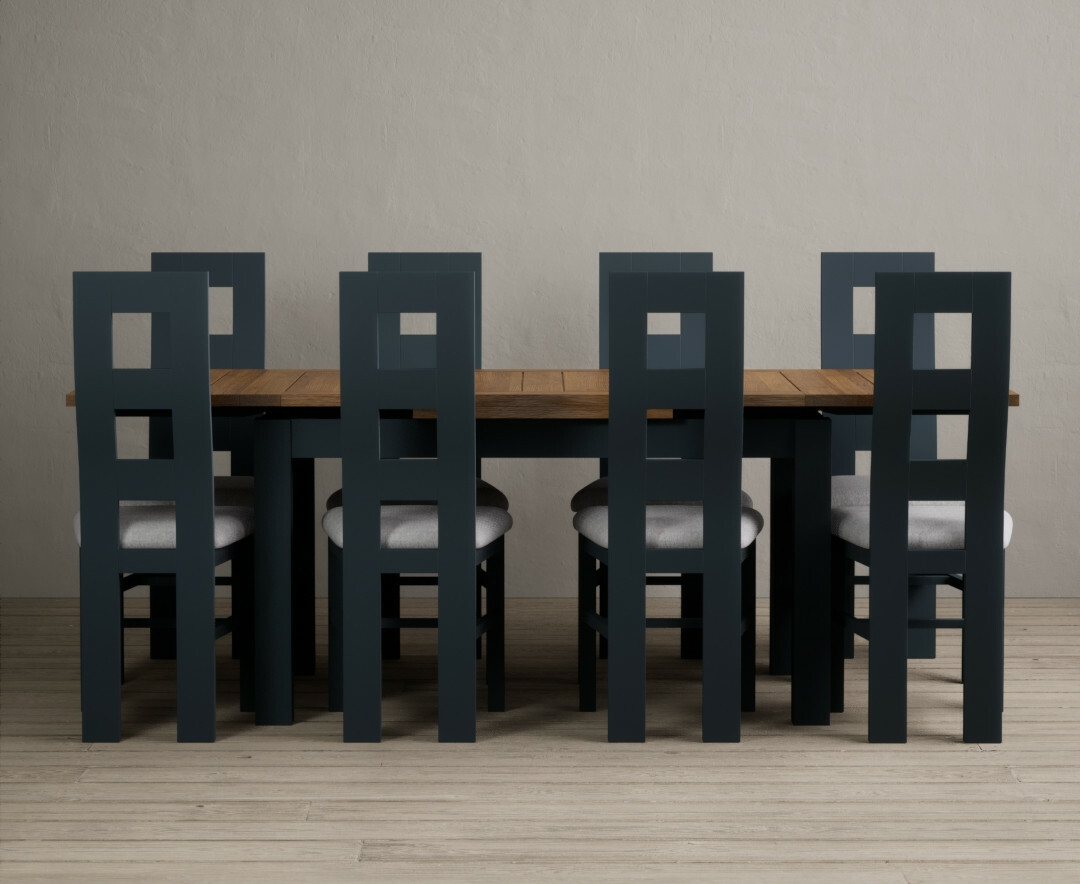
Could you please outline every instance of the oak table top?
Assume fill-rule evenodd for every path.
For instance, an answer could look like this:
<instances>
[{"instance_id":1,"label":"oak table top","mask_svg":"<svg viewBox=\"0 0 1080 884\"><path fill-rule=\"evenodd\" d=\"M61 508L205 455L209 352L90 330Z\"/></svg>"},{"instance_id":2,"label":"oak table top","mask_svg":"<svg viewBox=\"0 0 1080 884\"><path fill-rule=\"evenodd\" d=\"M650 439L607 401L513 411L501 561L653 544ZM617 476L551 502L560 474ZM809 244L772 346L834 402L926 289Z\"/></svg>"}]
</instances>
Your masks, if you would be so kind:
<instances>
[{"instance_id":1,"label":"oak table top","mask_svg":"<svg viewBox=\"0 0 1080 884\"><path fill-rule=\"evenodd\" d=\"M598 369L570 370L519 370L487 369L476 371L476 416L481 419L518 418L608 418L609 371ZM744 406L755 408L869 408L873 402L873 371L837 369L749 369L744 372ZM211 371L211 405L217 407L314 408L340 408L339 370L335 369L215 369ZM1019 405L1019 394L1010 391L1009 405ZM67 406L75 404L75 392L67 393Z\"/></svg>"}]
</instances>

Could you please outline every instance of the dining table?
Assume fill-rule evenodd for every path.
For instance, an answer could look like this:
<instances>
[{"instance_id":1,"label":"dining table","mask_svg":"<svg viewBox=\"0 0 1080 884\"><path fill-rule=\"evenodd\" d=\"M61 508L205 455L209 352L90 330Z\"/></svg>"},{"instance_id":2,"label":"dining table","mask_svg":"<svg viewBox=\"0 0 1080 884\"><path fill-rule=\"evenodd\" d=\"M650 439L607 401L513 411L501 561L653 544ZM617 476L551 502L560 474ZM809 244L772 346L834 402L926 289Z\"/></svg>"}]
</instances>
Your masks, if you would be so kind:
<instances>
[{"instance_id":1,"label":"dining table","mask_svg":"<svg viewBox=\"0 0 1080 884\"><path fill-rule=\"evenodd\" d=\"M829 724L829 596L830 422L820 410L868 410L874 400L872 371L751 369L744 372L744 457L770 458L770 673L791 675L791 722L800 726ZM255 434L256 566L256 720L261 725L285 725L293 723L293 676L314 672L314 459L341 456L339 371L330 369L217 370L212 377L211 396L214 409L259 410ZM608 371L595 369L485 369L476 371L476 441L478 458L605 458L608 452ZM650 451L661 457L701 456L701 434L693 416L661 411L649 412ZM433 453L433 413L416 412L383 422L383 444L388 456L422 456ZM453 703L475 708L475 659L462 657L438 687ZM451 731L440 727L440 740L475 740L475 711ZM608 679L617 694L620 674L613 666Z\"/></svg>"}]
</instances>

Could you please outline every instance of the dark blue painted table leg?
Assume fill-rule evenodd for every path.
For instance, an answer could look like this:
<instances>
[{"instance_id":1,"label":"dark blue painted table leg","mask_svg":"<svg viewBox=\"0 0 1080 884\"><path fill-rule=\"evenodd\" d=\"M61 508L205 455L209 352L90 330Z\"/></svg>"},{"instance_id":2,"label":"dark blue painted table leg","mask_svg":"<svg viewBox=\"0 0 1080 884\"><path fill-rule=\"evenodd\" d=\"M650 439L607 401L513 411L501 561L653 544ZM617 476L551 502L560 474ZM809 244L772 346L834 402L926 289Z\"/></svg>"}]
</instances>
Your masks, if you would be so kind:
<instances>
[{"instance_id":1,"label":"dark blue painted table leg","mask_svg":"<svg viewBox=\"0 0 1080 884\"><path fill-rule=\"evenodd\" d=\"M830 542L830 423L827 419L797 421L795 427L795 458L793 482L794 573L799 577L794 583L792 653L792 723L798 725L827 725L830 721Z\"/></svg>"},{"instance_id":2,"label":"dark blue painted table leg","mask_svg":"<svg viewBox=\"0 0 1080 884\"><path fill-rule=\"evenodd\" d=\"M287 420L261 419L256 422L255 443L255 602L256 720L259 725L287 725L293 723L292 604L292 500L291 423Z\"/></svg>"}]
</instances>

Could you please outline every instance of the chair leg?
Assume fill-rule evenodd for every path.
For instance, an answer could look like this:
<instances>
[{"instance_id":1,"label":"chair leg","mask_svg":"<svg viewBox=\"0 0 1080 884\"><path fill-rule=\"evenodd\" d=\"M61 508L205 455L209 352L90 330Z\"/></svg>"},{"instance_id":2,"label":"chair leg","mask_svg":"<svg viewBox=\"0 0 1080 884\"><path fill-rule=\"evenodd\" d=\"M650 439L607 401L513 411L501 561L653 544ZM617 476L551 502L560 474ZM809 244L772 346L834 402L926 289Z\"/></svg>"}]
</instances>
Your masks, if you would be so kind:
<instances>
[{"instance_id":1,"label":"chair leg","mask_svg":"<svg viewBox=\"0 0 1080 884\"><path fill-rule=\"evenodd\" d=\"M841 630L843 645L842 653L845 659L854 659L854 641L855 635L852 624L848 618L855 618L855 595L856 589L852 581L854 577L854 564L843 555L840 560L845 564L844 575L845 580L842 610L844 615Z\"/></svg>"},{"instance_id":2,"label":"chair leg","mask_svg":"<svg viewBox=\"0 0 1080 884\"><path fill-rule=\"evenodd\" d=\"M702 576L698 574L683 574L680 579L681 589L681 618L700 618L702 614ZM698 628L685 628L680 629L680 655L682 659L701 659L702 653L702 630Z\"/></svg>"},{"instance_id":3,"label":"chair leg","mask_svg":"<svg viewBox=\"0 0 1080 884\"><path fill-rule=\"evenodd\" d=\"M937 585L933 584L920 583L912 581L909 590L909 615L912 619L931 620L936 618ZM909 659L933 659L936 655L936 628L928 627L909 627L908 652Z\"/></svg>"},{"instance_id":4,"label":"chair leg","mask_svg":"<svg viewBox=\"0 0 1080 884\"><path fill-rule=\"evenodd\" d=\"M870 599L871 640L869 658L869 688L868 719L869 741L874 743L887 742L904 743L907 738L907 695L908 579L905 570L905 552L890 557L887 552L879 551L874 561Z\"/></svg>"},{"instance_id":5,"label":"chair leg","mask_svg":"<svg viewBox=\"0 0 1080 884\"><path fill-rule=\"evenodd\" d=\"M599 586L599 616L606 619L608 615L608 566L601 561L593 580L593 586ZM608 638L601 635L598 642L598 653L599 659L608 659Z\"/></svg>"},{"instance_id":6,"label":"chair leg","mask_svg":"<svg viewBox=\"0 0 1080 884\"><path fill-rule=\"evenodd\" d=\"M151 584L149 588L150 602L150 619L165 621L175 621L176 611L176 595L175 586L171 584ZM176 629L156 625L150 628L150 659L176 659Z\"/></svg>"},{"instance_id":7,"label":"chair leg","mask_svg":"<svg viewBox=\"0 0 1080 884\"><path fill-rule=\"evenodd\" d=\"M122 665L123 630L122 625L122 598L117 574L107 556L103 556L89 545L84 545L80 551L80 631L82 738L84 742L118 742L121 737L121 684L119 675Z\"/></svg>"},{"instance_id":8,"label":"chair leg","mask_svg":"<svg viewBox=\"0 0 1080 884\"><path fill-rule=\"evenodd\" d=\"M122 685L126 683L125 663L126 664L123 621L124 611L124 591L121 579L120 586L120 600L121 624L119 656L120 660L119 673L120 684Z\"/></svg>"},{"instance_id":9,"label":"chair leg","mask_svg":"<svg viewBox=\"0 0 1080 884\"><path fill-rule=\"evenodd\" d=\"M488 560L486 576L487 588L487 611L488 621L487 640L488 650L486 666L488 697L488 710L492 712L505 711L505 565L503 542L500 541L498 551Z\"/></svg>"},{"instance_id":10,"label":"chair leg","mask_svg":"<svg viewBox=\"0 0 1080 884\"><path fill-rule=\"evenodd\" d=\"M742 564L742 621L743 625L741 667L741 707L743 712L751 712L756 710L756 540L749 548Z\"/></svg>"},{"instance_id":11,"label":"chair leg","mask_svg":"<svg viewBox=\"0 0 1080 884\"><path fill-rule=\"evenodd\" d=\"M714 569L703 585L703 625L702 692L703 714L702 739L706 742L740 742L743 682L735 677L739 671L743 651L741 643L743 588L735 586L737 573L721 564L721 568ZM738 558L734 558L735 565L741 568Z\"/></svg>"},{"instance_id":12,"label":"chair leg","mask_svg":"<svg viewBox=\"0 0 1080 884\"><path fill-rule=\"evenodd\" d=\"M830 711L840 713L844 711L845 673L845 660L848 656L847 652L848 638L853 635L850 623L847 618L848 604L853 597L853 589L848 578L853 570L853 564L846 556L844 543L833 537L831 552L831 577L830 586L831 608L830 667Z\"/></svg>"},{"instance_id":13,"label":"chair leg","mask_svg":"<svg viewBox=\"0 0 1080 884\"><path fill-rule=\"evenodd\" d=\"M360 549L339 550L341 564L339 633L341 702L343 714L343 741L348 742L380 742L382 721L382 666L381 637L382 599L378 551L364 547ZM344 587L346 578L349 583L347 592Z\"/></svg>"},{"instance_id":14,"label":"chair leg","mask_svg":"<svg viewBox=\"0 0 1080 884\"><path fill-rule=\"evenodd\" d=\"M244 711L254 711L255 705L253 622L254 612L253 601L254 585L254 544L252 538L247 538L235 547L232 563L233 657L238 659L240 675L240 708Z\"/></svg>"},{"instance_id":15,"label":"chair leg","mask_svg":"<svg viewBox=\"0 0 1080 884\"><path fill-rule=\"evenodd\" d=\"M342 549L328 539L328 650L329 654L328 669L328 702L330 711L342 711L342 689L343 671L342 652L344 640L342 622ZM385 642L385 631L382 638Z\"/></svg>"},{"instance_id":16,"label":"chair leg","mask_svg":"<svg viewBox=\"0 0 1080 884\"><path fill-rule=\"evenodd\" d=\"M485 573L482 565L478 564L476 567L476 593L475 610L477 621L483 616L483 595L482 591L485 584ZM476 650L475 654L477 660L482 659L483 653L483 637L479 636L476 640Z\"/></svg>"},{"instance_id":17,"label":"chair leg","mask_svg":"<svg viewBox=\"0 0 1080 884\"><path fill-rule=\"evenodd\" d=\"M205 554L189 554L178 563L176 578L177 690L177 738L179 742L214 742L216 735L216 682L213 550L207 550Z\"/></svg>"},{"instance_id":18,"label":"chair leg","mask_svg":"<svg viewBox=\"0 0 1080 884\"><path fill-rule=\"evenodd\" d=\"M1002 739L1004 665L1004 554L1002 550L968 549L969 568L966 576L962 603L963 619L962 654L964 678L963 691L963 742L1000 743Z\"/></svg>"},{"instance_id":19,"label":"chair leg","mask_svg":"<svg viewBox=\"0 0 1080 884\"><path fill-rule=\"evenodd\" d=\"M586 623L585 614L596 611L596 591L597 571L595 562L585 549L584 539L579 534L578 553L578 662L579 710L585 712L596 711L596 642L593 629Z\"/></svg>"},{"instance_id":20,"label":"chair leg","mask_svg":"<svg viewBox=\"0 0 1080 884\"><path fill-rule=\"evenodd\" d=\"M382 616L388 618L400 618L400 577L396 574L381 574L381 602ZM382 660L393 660L400 659L400 628L392 627L384 627L382 631Z\"/></svg>"}]
</instances>

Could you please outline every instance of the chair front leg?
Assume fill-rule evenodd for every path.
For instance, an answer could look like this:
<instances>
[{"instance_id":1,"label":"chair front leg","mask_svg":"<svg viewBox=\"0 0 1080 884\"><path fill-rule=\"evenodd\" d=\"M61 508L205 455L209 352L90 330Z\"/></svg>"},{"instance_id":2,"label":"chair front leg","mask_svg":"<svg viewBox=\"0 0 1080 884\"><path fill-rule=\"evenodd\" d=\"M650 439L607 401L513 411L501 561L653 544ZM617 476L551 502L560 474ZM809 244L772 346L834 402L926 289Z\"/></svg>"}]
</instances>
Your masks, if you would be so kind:
<instances>
[{"instance_id":1,"label":"chair front leg","mask_svg":"<svg viewBox=\"0 0 1080 884\"><path fill-rule=\"evenodd\" d=\"M177 691L177 738L179 742L213 742L216 737L216 683L214 574L213 551L209 549L206 553L188 554L178 564L176 577Z\"/></svg>"},{"instance_id":2,"label":"chair front leg","mask_svg":"<svg viewBox=\"0 0 1080 884\"><path fill-rule=\"evenodd\" d=\"M80 631L82 738L84 742L118 742L121 737L121 682L123 633L122 620L122 599L118 575L112 562L91 545L84 545L80 551Z\"/></svg>"},{"instance_id":3,"label":"chair front leg","mask_svg":"<svg viewBox=\"0 0 1080 884\"><path fill-rule=\"evenodd\" d=\"M912 581L909 590L909 617L913 619L932 620L936 618L937 585ZM908 648L909 659L933 659L936 655L936 630L933 626L909 627Z\"/></svg>"},{"instance_id":4,"label":"chair front leg","mask_svg":"<svg viewBox=\"0 0 1080 884\"><path fill-rule=\"evenodd\" d=\"M681 612L681 618L700 618L702 614L702 578L700 574L682 574L680 580ZM685 627L680 630L680 655L682 659L701 659L702 653L702 629L692 627Z\"/></svg>"},{"instance_id":5,"label":"chair front leg","mask_svg":"<svg viewBox=\"0 0 1080 884\"><path fill-rule=\"evenodd\" d=\"M394 574L381 574L381 596L382 616L388 618L400 618L400 609L401 586L400 575ZM384 627L382 631L382 659L387 660L393 660L400 659L400 638L401 630L397 627Z\"/></svg>"},{"instance_id":6,"label":"chair front leg","mask_svg":"<svg viewBox=\"0 0 1080 884\"><path fill-rule=\"evenodd\" d=\"M500 538L496 553L487 561L486 581L487 587L487 656L486 667L488 698L488 710L494 712L505 711L505 576L504 541Z\"/></svg>"},{"instance_id":7,"label":"chair front leg","mask_svg":"<svg viewBox=\"0 0 1080 884\"><path fill-rule=\"evenodd\" d=\"M237 544L233 552L232 573L233 656L238 660L240 676L240 708L244 711L253 711L255 707L253 620L254 616L254 539L249 537Z\"/></svg>"},{"instance_id":8,"label":"chair front leg","mask_svg":"<svg viewBox=\"0 0 1080 884\"><path fill-rule=\"evenodd\" d=\"M608 568L605 562L599 562L593 581L594 593L597 586L599 593L599 616L606 619L608 615ZM600 634L598 642L598 653L599 659L608 659L608 640L606 636Z\"/></svg>"},{"instance_id":9,"label":"chair front leg","mask_svg":"<svg viewBox=\"0 0 1080 884\"><path fill-rule=\"evenodd\" d=\"M878 550L871 570L870 609L869 688L868 717L869 742L886 742L904 743L907 739L908 577L905 571L905 556L901 553L892 557Z\"/></svg>"},{"instance_id":10,"label":"chair front leg","mask_svg":"<svg viewBox=\"0 0 1080 884\"><path fill-rule=\"evenodd\" d=\"M962 646L963 674L963 742L1000 743L1002 739L1004 669L1004 554L1002 550L968 548L969 569L966 573L962 604L963 625Z\"/></svg>"},{"instance_id":11,"label":"chair front leg","mask_svg":"<svg viewBox=\"0 0 1080 884\"><path fill-rule=\"evenodd\" d=\"M151 620L175 622L176 614L176 593L174 584L151 584L149 588ZM176 659L176 630L167 626L150 626L150 659Z\"/></svg>"},{"instance_id":12,"label":"chair front leg","mask_svg":"<svg viewBox=\"0 0 1080 884\"><path fill-rule=\"evenodd\" d=\"M344 640L342 618L342 594L343 590L342 569L342 550L332 541L328 540L328 706L330 711L341 711L343 699L343 646ZM382 636L385 642L385 631Z\"/></svg>"},{"instance_id":13,"label":"chair front leg","mask_svg":"<svg viewBox=\"0 0 1080 884\"><path fill-rule=\"evenodd\" d=\"M742 622L743 626L741 664L741 689L742 711L749 712L756 710L756 540L748 549L742 565Z\"/></svg>"},{"instance_id":14,"label":"chair front leg","mask_svg":"<svg viewBox=\"0 0 1080 884\"><path fill-rule=\"evenodd\" d=\"M592 627L587 623L586 615L590 613L596 614L596 588L597 574L596 563L586 550L584 537L578 536L578 657L579 709L584 712L596 711L596 640Z\"/></svg>"}]
</instances>

